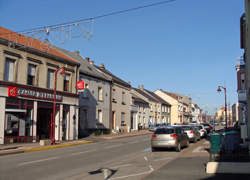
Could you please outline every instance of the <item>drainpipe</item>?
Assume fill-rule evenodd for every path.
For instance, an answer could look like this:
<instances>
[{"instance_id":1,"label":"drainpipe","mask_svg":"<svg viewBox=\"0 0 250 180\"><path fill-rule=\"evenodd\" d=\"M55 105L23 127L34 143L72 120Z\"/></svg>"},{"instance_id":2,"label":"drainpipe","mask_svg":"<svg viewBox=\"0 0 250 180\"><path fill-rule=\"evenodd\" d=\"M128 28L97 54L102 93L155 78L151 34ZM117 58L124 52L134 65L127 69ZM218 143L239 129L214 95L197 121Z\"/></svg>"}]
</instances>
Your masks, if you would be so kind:
<instances>
[{"instance_id":1,"label":"drainpipe","mask_svg":"<svg viewBox=\"0 0 250 180\"><path fill-rule=\"evenodd\" d=\"M110 116L110 124L109 122L110 131L112 131L112 127L113 125L112 122L113 124L112 120L113 116L112 118L112 91L113 85L111 80L110 82L110 114L109 112Z\"/></svg>"}]
</instances>

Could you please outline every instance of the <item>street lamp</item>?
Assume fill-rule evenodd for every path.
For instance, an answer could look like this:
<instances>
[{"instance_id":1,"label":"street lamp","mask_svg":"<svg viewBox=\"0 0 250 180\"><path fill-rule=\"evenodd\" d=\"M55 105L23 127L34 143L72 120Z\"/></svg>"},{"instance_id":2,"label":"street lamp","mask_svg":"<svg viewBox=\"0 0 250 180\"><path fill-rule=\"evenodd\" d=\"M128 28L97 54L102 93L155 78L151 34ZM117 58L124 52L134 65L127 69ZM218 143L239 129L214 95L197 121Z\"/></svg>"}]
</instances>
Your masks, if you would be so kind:
<instances>
[{"instance_id":1,"label":"street lamp","mask_svg":"<svg viewBox=\"0 0 250 180\"><path fill-rule=\"evenodd\" d=\"M218 86L217 92L218 90L219 94L221 92L221 88L224 89L225 99L225 115L226 129L227 127L227 105L226 92L226 88L222 86Z\"/></svg>"},{"instance_id":2,"label":"street lamp","mask_svg":"<svg viewBox=\"0 0 250 180\"><path fill-rule=\"evenodd\" d=\"M53 120L51 128L52 128L51 138L52 144L55 144L55 119L56 103L56 95L57 79L57 73L61 70L60 74L62 75L65 74L65 71L63 67L61 67L57 69L54 73L54 89L53 104Z\"/></svg>"}]
</instances>

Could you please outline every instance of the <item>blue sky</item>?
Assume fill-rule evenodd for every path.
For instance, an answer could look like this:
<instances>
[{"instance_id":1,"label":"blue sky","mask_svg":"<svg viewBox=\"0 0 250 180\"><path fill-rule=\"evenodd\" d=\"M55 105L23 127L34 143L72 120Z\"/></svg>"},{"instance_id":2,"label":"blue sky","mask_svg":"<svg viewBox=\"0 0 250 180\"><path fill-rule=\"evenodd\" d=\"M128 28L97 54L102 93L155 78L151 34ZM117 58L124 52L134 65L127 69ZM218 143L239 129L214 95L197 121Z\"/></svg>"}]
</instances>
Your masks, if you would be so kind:
<instances>
[{"instance_id":1,"label":"blue sky","mask_svg":"<svg viewBox=\"0 0 250 180\"><path fill-rule=\"evenodd\" d=\"M199 105L210 113L216 109L224 105L224 94L219 94L216 92L218 84L226 87L228 92L228 101L232 104L237 101L236 84L236 76L235 65L237 56L241 56L243 52L240 48L240 17L244 11L244 0L177 0L170 3L117 15L98 19L93 22L93 38L89 40L82 38L75 38L63 44L56 42L52 42L58 46L72 51L79 50L82 57L89 57L94 60L96 64L104 63L107 69L126 81L130 81L133 87L137 87L142 84L148 89L152 91L158 89L162 89L166 91L180 93L192 97L193 101ZM94 17L100 15L112 12L149 4L161 1L151 0L109 0L103 1L99 0L45 0L41 1L29 0L0 0L0 8L1 26L18 32L24 30Z\"/></svg>"}]
</instances>

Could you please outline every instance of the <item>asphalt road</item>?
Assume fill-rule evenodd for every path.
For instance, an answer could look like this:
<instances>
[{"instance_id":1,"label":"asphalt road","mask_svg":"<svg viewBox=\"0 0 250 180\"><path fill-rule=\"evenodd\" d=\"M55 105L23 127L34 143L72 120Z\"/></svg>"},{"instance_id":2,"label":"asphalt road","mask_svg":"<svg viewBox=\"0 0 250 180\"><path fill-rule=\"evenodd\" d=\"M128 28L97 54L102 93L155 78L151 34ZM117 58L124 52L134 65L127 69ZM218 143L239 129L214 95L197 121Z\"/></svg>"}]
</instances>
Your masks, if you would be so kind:
<instances>
[{"instance_id":1,"label":"asphalt road","mask_svg":"<svg viewBox=\"0 0 250 180\"><path fill-rule=\"evenodd\" d=\"M112 180L117 179L127 179L131 180L141 179L147 177L158 170L162 167L184 154L189 154L192 156L202 156L207 157L208 155L204 148L208 144L203 140L195 144L190 144L190 148L183 149L181 153L178 153L173 150L167 151L151 152L150 143L151 135L144 135L142 136L131 137L112 140L104 140L91 144L55 149L51 150L34 152L19 154L4 156L0 157L0 180L4 180L13 179L17 180L38 179L40 180L47 179L53 180L58 179L76 180L77 179L88 179L95 180L108 179Z\"/></svg>"}]
</instances>

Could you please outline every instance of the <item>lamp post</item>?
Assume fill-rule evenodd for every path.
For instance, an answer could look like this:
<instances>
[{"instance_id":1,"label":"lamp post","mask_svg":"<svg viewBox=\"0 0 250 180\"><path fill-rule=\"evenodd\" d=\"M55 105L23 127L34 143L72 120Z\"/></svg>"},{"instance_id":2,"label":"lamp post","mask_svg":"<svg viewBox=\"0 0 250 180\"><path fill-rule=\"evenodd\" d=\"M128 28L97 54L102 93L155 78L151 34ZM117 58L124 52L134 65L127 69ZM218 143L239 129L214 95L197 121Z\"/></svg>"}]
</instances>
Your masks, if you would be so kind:
<instances>
[{"instance_id":1,"label":"lamp post","mask_svg":"<svg viewBox=\"0 0 250 180\"><path fill-rule=\"evenodd\" d=\"M57 73L61 70L60 74L62 75L65 74L65 71L63 67L61 67L57 69L54 73L54 89L53 104L53 120L51 128L52 128L51 138L52 144L55 144L55 120L56 104L56 95L57 79Z\"/></svg>"},{"instance_id":2,"label":"lamp post","mask_svg":"<svg viewBox=\"0 0 250 180\"><path fill-rule=\"evenodd\" d=\"M218 90L219 94L221 92L221 88L224 89L225 99L225 116L226 128L227 130L227 105L226 92L226 88L222 86L218 86L217 92Z\"/></svg>"}]
</instances>

